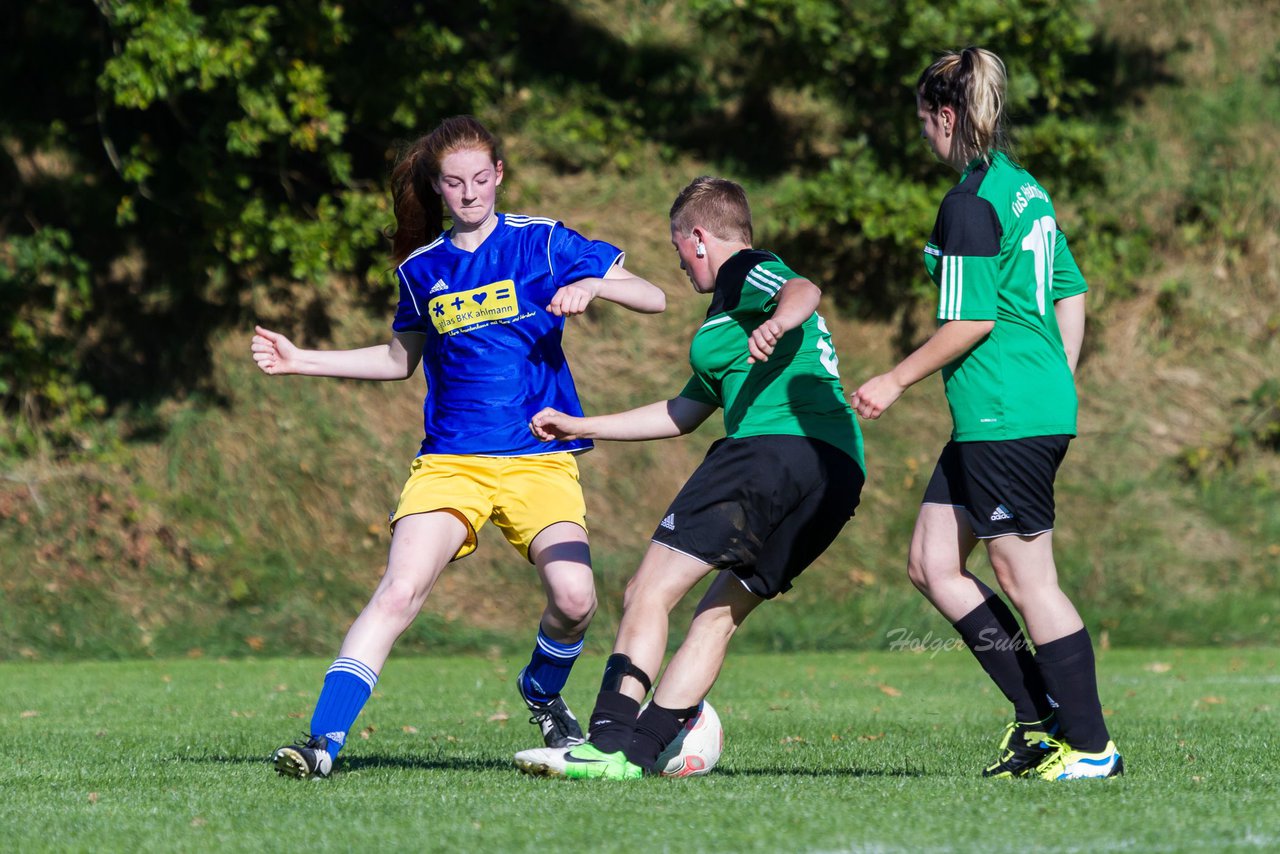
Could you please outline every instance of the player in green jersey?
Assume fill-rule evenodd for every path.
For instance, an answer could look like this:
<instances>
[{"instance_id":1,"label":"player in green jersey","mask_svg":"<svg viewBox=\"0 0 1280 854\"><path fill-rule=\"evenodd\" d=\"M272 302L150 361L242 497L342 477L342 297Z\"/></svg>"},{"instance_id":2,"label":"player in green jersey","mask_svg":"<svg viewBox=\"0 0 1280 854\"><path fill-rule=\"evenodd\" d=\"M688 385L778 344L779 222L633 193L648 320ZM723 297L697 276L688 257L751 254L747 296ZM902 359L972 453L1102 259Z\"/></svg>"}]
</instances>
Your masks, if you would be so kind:
<instances>
[{"instance_id":1,"label":"player in green jersey","mask_svg":"<svg viewBox=\"0 0 1280 854\"><path fill-rule=\"evenodd\" d=\"M817 312L821 291L771 253L753 248L750 212L745 191L730 180L702 177L681 191L671 210L671 239L696 292L713 294L709 309L689 348L693 375L678 396L623 413L577 418L549 409L534 415L531 427L538 438L656 439L688 434L722 407L727 437L715 443L667 510L627 590L619 630L589 726L590 743L569 749L540 748L516 754L516 766L529 773L578 778L632 778L654 769L659 754L693 716L718 676L731 636L758 604L790 588L794 579L825 550L853 514L865 479L860 430L839 383L836 354L823 318ZM644 712L640 707L661 667L667 643L670 610L704 577L719 569Z\"/></svg>"},{"instance_id":2,"label":"player in green jersey","mask_svg":"<svg viewBox=\"0 0 1280 854\"><path fill-rule=\"evenodd\" d=\"M1074 373L1083 337L1085 283L1067 246L1047 192L1003 150L1005 67L994 53L973 47L945 54L922 73L917 84L917 112L924 136L937 158L961 174L960 182L945 195L924 253L925 267L939 288L938 330L892 370L865 382L852 397L860 416L877 419L911 385L941 369L955 428L925 492L910 547L908 570L912 582L954 626L980 663L1014 706L1014 721L1007 726L996 762L983 771L988 776L1036 775L1049 780L1117 776L1124 768L1101 713L1091 641L1077 610L1059 586L1052 548L1055 474L1077 427ZM1036 652L1029 650L1016 618L1001 598L965 568L977 540L984 540L999 585L1020 613Z\"/></svg>"}]
</instances>

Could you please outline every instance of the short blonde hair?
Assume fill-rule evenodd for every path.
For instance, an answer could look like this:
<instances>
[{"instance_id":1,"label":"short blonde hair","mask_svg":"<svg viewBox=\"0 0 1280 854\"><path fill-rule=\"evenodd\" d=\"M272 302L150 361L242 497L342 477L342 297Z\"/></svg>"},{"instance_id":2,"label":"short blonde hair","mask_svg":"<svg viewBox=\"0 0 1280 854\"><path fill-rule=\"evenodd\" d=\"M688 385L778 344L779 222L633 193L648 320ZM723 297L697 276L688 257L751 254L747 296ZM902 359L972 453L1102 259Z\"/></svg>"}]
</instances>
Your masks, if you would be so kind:
<instances>
[{"instance_id":1,"label":"short blonde hair","mask_svg":"<svg viewBox=\"0 0 1280 854\"><path fill-rule=\"evenodd\" d=\"M671 227L684 236L688 236L695 226L702 227L720 240L739 241L748 244L752 243L753 233L750 209L746 193L742 186L727 179L709 176L697 177L678 194L670 210Z\"/></svg>"}]
</instances>

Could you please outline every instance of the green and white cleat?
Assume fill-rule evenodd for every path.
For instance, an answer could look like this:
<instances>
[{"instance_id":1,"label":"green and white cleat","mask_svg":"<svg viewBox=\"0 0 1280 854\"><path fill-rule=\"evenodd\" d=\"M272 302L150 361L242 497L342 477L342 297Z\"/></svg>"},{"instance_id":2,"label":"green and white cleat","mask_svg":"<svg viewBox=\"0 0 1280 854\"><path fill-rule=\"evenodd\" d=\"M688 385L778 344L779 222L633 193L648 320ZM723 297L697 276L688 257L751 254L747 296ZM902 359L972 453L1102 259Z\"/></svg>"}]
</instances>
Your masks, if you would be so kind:
<instances>
[{"instance_id":1,"label":"green and white cleat","mask_svg":"<svg viewBox=\"0 0 1280 854\"><path fill-rule=\"evenodd\" d=\"M572 748L564 747L543 747L525 750L515 753L514 763L523 773L537 776L563 777L566 765L564 756Z\"/></svg>"},{"instance_id":2,"label":"green and white cleat","mask_svg":"<svg viewBox=\"0 0 1280 854\"><path fill-rule=\"evenodd\" d=\"M1055 751L1049 743L1059 727L1052 716L1042 721L1031 723L1011 722L1007 725L1000 745L997 761L983 770L983 777L1006 778L1028 776Z\"/></svg>"},{"instance_id":3,"label":"green and white cleat","mask_svg":"<svg viewBox=\"0 0 1280 854\"><path fill-rule=\"evenodd\" d=\"M1034 771L1041 779L1051 781L1081 779L1099 779L1120 776L1124 774L1124 762L1114 743L1109 741L1103 751L1096 753L1091 753L1075 750L1065 743L1050 739L1049 741L1054 750Z\"/></svg>"},{"instance_id":4,"label":"green and white cleat","mask_svg":"<svg viewBox=\"0 0 1280 854\"><path fill-rule=\"evenodd\" d=\"M627 760L623 751L607 754L588 743L567 749L551 748L539 748L518 752L515 757L515 763L520 770L530 775L561 777L572 779L609 779L616 780L637 779L643 777L643 769Z\"/></svg>"},{"instance_id":5,"label":"green and white cleat","mask_svg":"<svg viewBox=\"0 0 1280 854\"><path fill-rule=\"evenodd\" d=\"M627 760L624 752L604 753L589 742L571 749L565 753L563 758L565 765L564 776L571 779L611 779L615 780L636 779L643 777L643 769Z\"/></svg>"}]
</instances>

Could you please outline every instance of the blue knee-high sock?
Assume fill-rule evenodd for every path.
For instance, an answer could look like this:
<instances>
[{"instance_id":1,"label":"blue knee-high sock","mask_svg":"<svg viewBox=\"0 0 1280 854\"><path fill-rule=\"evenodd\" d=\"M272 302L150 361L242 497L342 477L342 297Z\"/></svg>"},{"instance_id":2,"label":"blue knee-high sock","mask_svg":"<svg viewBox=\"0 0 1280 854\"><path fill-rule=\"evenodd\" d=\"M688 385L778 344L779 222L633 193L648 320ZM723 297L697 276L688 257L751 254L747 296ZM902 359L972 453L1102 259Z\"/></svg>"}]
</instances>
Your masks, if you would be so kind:
<instances>
[{"instance_id":1,"label":"blue knee-high sock","mask_svg":"<svg viewBox=\"0 0 1280 854\"><path fill-rule=\"evenodd\" d=\"M540 627L536 644L529 663L521 674L520 687L527 700L544 704L561 693L574 663L582 651L584 637L572 644L563 644L548 637Z\"/></svg>"},{"instance_id":2,"label":"blue knee-high sock","mask_svg":"<svg viewBox=\"0 0 1280 854\"><path fill-rule=\"evenodd\" d=\"M335 759L345 742L348 732L369 698L379 675L357 659L340 657L334 661L326 673L322 690L314 711L310 728L312 736L325 736L328 742L328 752Z\"/></svg>"}]
</instances>

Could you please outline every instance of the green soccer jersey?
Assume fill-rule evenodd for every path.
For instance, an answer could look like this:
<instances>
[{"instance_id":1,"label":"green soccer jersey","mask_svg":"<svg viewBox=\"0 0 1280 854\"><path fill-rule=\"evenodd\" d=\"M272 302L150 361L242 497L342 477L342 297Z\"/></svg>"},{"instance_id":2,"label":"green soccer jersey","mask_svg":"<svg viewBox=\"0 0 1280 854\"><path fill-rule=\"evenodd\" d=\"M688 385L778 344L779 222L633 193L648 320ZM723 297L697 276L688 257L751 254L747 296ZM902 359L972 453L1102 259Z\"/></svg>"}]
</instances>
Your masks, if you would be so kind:
<instances>
[{"instance_id":1,"label":"green soccer jersey","mask_svg":"<svg viewBox=\"0 0 1280 854\"><path fill-rule=\"evenodd\" d=\"M690 344L690 361L694 373L679 396L723 408L726 436L733 438L764 435L795 435L822 440L848 453L865 470L861 433L840 384L837 356L823 317L815 313L799 327L784 334L767 362L748 363L748 337L776 309L778 292L789 279L800 278L774 254L752 248L735 254L721 266L707 317Z\"/></svg>"},{"instance_id":2,"label":"green soccer jersey","mask_svg":"<svg viewBox=\"0 0 1280 854\"><path fill-rule=\"evenodd\" d=\"M1077 397L1054 311L1055 301L1085 292L1087 287L1057 223L1050 197L1031 175L1002 154L994 155L990 164L975 160L944 199L924 254L926 269L939 288L938 323L954 320L995 320L992 332L969 352L943 369L945 388L954 423L953 438L957 441L990 441L1076 433Z\"/></svg>"}]
</instances>

